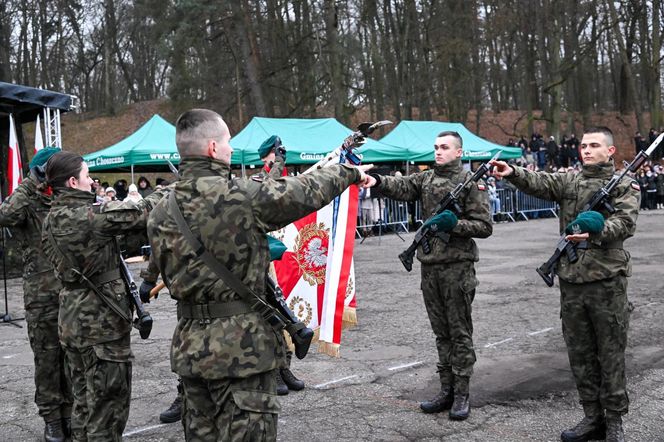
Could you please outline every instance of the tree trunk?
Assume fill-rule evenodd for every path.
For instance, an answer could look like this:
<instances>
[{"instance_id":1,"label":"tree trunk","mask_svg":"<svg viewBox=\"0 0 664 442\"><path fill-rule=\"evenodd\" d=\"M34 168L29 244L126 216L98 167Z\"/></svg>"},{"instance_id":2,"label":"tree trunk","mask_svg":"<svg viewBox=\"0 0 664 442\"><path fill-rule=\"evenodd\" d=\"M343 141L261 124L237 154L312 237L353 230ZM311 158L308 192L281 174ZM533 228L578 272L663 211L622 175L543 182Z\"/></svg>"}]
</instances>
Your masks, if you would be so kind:
<instances>
[{"instance_id":1,"label":"tree trunk","mask_svg":"<svg viewBox=\"0 0 664 442\"><path fill-rule=\"evenodd\" d=\"M608 7L612 23L614 23L613 28L614 38L618 45L619 53L622 64L622 71L627 85L628 95L630 95L637 122L638 129L641 133L645 133L645 128L643 123L641 107L639 97L631 67L631 64L626 50L626 46L619 28L616 9L612 0L605 0Z\"/></svg>"},{"instance_id":2,"label":"tree trunk","mask_svg":"<svg viewBox=\"0 0 664 442\"><path fill-rule=\"evenodd\" d=\"M105 0L104 41L104 104L106 112L110 115L115 115L115 109L113 79L112 58L114 42L114 38L110 24L112 20L111 17L114 13L114 4L113 0Z\"/></svg>"},{"instance_id":3,"label":"tree trunk","mask_svg":"<svg viewBox=\"0 0 664 442\"><path fill-rule=\"evenodd\" d=\"M660 53L661 49L661 26L660 22L661 4L661 0L652 0L652 50L651 73L653 92L651 99L651 127L660 128L663 123L661 108L661 82L660 73L661 57Z\"/></svg>"},{"instance_id":4,"label":"tree trunk","mask_svg":"<svg viewBox=\"0 0 664 442\"><path fill-rule=\"evenodd\" d=\"M236 34L240 41L240 45L244 61L246 64L246 75L251 97L254 105L255 111L258 116L269 116L267 110L260 78L261 66L255 34L246 26L250 23L250 18L246 9L246 0L244 7L235 0L232 1L233 9L234 21L236 28Z\"/></svg>"},{"instance_id":5,"label":"tree trunk","mask_svg":"<svg viewBox=\"0 0 664 442\"><path fill-rule=\"evenodd\" d=\"M344 110L344 105L346 101L347 95L346 91L343 85L343 76L341 62L341 51L338 39L339 27L336 2L333 0L324 0L324 7L325 27L327 43L327 69L330 80L330 98L333 105L335 117L345 124L349 122L346 114Z\"/></svg>"}]
</instances>

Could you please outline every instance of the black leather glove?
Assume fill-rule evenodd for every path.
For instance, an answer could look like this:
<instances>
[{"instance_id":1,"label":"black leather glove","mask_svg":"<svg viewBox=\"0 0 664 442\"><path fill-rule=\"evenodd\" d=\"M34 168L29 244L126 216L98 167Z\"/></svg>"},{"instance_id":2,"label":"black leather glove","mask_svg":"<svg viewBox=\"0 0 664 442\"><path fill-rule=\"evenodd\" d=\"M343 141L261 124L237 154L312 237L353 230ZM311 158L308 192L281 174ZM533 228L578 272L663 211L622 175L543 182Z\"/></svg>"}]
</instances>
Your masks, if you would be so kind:
<instances>
[{"instance_id":1,"label":"black leather glove","mask_svg":"<svg viewBox=\"0 0 664 442\"><path fill-rule=\"evenodd\" d=\"M35 166L30 169L31 173L39 183L44 183L46 180L45 167L43 166Z\"/></svg>"},{"instance_id":2,"label":"black leather glove","mask_svg":"<svg viewBox=\"0 0 664 442\"><path fill-rule=\"evenodd\" d=\"M277 145L276 145L274 150L276 158L277 157L279 157L285 160L286 158L286 150L284 146L280 144L279 144Z\"/></svg>"},{"instance_id":3,"label":"black leather glove","mask_svg":"<svg viewBox=\"0 0 664 442\"><path fill-rule=\"evenodd\" d=\"M139 290L139 294L140 298L143 303L149 303L150 301L150 291L154 288L156 287L156 282L151 282L143 281L140 286Z\"/></svg>"},{"instance_id":4,"label":"black leather glove","mask_svg":"<svg viewBox=\"0 0 664 442\"><path fill-rule=\"evenodd\" d=\"M379 174L375 173L370 173L368 174L376 180L376 182L375 186L379 186L381 183L382 182L381 177Z\"/></svg>"}]
</instances>

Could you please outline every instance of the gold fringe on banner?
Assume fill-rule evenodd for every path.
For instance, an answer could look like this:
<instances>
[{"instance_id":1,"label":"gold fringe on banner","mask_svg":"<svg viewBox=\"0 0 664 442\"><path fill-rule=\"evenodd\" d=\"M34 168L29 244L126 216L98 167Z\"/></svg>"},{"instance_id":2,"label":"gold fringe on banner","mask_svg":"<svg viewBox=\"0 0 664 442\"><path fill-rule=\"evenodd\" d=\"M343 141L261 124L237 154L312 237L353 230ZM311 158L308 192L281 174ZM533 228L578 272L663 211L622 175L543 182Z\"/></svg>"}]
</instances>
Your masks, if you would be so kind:
<instances>
[{"instance_id":1,"label":"gold fringe on banner","mask_svg":"<svg viewBox=\"0 0 664 442\"><path fill-rule=\"evenodd\" d=\"M342 321L342 331L352 327L357 326L358 322L357 319L356 308L349 307L345 307L343 312Z\"/></svg>"},{"instance_id":2,"label":"gold fringe on banner","mask_svg":"<svg viewBox=\"0 0 664 442\"><path fill-rule=\"evenodd\" d=\"M330 356L340 358L340 346L341 345L322 341L319 341L318 346L318 352L321 353L326 354Z\"/></svg>"}]
</instances>

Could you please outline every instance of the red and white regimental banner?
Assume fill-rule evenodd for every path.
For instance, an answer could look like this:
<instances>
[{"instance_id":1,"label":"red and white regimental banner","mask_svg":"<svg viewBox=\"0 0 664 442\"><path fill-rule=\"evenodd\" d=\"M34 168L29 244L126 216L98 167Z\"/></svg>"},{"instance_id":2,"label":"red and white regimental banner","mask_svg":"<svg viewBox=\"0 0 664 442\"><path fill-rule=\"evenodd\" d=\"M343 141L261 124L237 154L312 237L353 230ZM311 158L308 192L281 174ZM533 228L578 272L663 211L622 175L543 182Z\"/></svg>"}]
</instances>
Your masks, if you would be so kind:
<instances>
[{"instance_id":1,"label":"red and white regimental banner","mask_svg":"<svg viewBox=\"0 0 664 442\"><path fill-rule=\"evenodd\" d=\"M286 245L287 249L280 261L274 261L276 275L289 307L307 326L315 330L319 343L319 352L339 357L342 329L357 324L355 293L355 281L353 255L358 202L358 186L351 186L339 198L317 212L311 214L271 234Z\"/></svg>"},{"instance_id":2,"label":"red and white regimental banner","mask_svg":"<svg viewBox=\"0 0 664 442\"><path fill-rule=\"evenodd\" d=\"M9 143L7 169L8 193L9 196L18 186L21 182L22 178L22 166L17 136L13 117L10 113L9 118Z\"/></svg>"}]
</instances>

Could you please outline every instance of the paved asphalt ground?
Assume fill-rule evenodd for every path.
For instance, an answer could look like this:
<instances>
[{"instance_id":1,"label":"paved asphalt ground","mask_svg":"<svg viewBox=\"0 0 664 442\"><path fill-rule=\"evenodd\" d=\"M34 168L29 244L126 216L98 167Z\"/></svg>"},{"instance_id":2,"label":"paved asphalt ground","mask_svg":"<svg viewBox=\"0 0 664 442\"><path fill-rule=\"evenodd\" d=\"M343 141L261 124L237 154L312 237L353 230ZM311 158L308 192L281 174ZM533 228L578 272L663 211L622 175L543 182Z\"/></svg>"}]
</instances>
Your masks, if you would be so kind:
<instances>
[{"instance_id":1,"label":"paved asphalt ground","mask_svg":"<svg viewBox=\"0 0 664 442\"><path fill-rule=\"evenodd\" d=\"M425 415L419 411L418 402L435 394L438 387L435 370L436 352L419 287L419 266L407 274L396 257L413 237L405 234L406 243L393 234L381 238L373 237L356 246L359 326L344 333L340 359L312 353L303 361L294 361L293 370L308 384L306 389L283 398L279 426L279 441L349 441L366 440L407 441L557 441L561 430L575 423L582 415L568 363L559 318L559 290L547 287L533 270L550 255L556 241L557 219L546 219L495 225L493 237L478 241L482 257L476 271L481 282L474 303L475 342L478 358L471 388L473 411L468 421L452 423L445 414ZM631 321L627 358L630 411L624 422L628 441L664 441L664 271L664 235L662 231L664 210L640 214L637 233L626 245L633 258L634 273L629 282L629 296L635 307ZM165 293L149 307L156 322L151 338L143 342L134 332L132 346L136 356L131 411L125 434L126 441L184 441L180 424L160 425L157 415L175 399L176 378L169 368L168 351L175 320L175 304ZM44 427L33 402L32 357L25 329L4 324L0 329L0 441L38 441ZM8 280L10 313L23 315L21 281ZM136 276L142 265L131 266Z\"/></svg>"}]
</instances>

